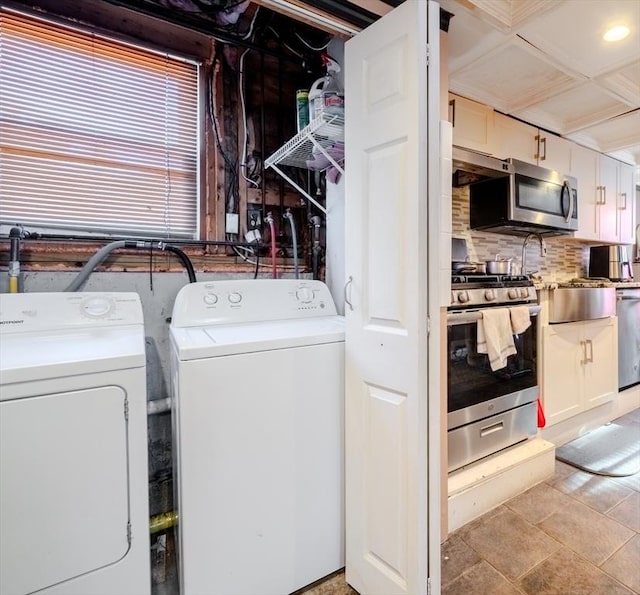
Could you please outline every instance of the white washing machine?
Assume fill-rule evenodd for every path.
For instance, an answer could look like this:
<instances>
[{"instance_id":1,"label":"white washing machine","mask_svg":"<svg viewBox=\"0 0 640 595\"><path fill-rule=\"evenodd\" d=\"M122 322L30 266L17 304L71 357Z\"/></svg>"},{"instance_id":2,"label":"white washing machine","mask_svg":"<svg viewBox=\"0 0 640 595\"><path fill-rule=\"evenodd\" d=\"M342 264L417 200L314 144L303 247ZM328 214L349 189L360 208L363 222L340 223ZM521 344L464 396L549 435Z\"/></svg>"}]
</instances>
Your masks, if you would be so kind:
<instances>
[{"instance_id":1,"label":"white washing machine","mask_svg":"<svg viewBox=\"0 0 640 595\"><path fill-rule=\"evenodd\" d=\"M137 293L29 293L0 295L0 594L20 595L33 592L64 595L126 595L150 593L145 344L142 309Z\"/></svg>"},{"instance_id":2,"label":"white washing machine","mask_svg":"<svg viewBox=\"0 0 640 595\"><path fill-rule=\"evenodd\" d=\"M176 299L171 326L174 421L175 481L179 514L179 564L182 595L285 595L344 567L344 317L338 316L327 286L317 281L264 279L193 283L182 288Z\"/></svg>"}]
</instances>

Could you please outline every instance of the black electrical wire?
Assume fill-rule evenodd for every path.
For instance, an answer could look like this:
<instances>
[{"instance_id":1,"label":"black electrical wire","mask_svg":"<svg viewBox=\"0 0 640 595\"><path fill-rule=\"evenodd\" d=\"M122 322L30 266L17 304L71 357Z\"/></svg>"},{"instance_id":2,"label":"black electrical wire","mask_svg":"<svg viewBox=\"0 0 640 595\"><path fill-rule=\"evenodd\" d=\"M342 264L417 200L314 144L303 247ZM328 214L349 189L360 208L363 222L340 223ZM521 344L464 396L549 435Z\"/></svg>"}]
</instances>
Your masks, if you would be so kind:
<instances>
[{"instance_id":1,"label":"black electrical wire","mask_svg":"<svg viewBox=\"0 0 640 595\"><path fill-rule=\"evenodd\" d=\"M196 282L196 277L194 269L191 261L187 255L180 249L174 246L170 245L163 245L164 250L168 251L174 254L179 258L186 270L189 278L189 282L192 283Z\"/></svg>"},{"instance_id":2,"label":"black electrical wire","mask_svg":"<svg viewBox=\"0 0 640 595\"><path fill-rule=\"evenodd\" d=\"M259 269L259 260L260 262L259 250L255 250L255 258L256 256L254 275L254 279L256 279L258 275Z\"/></svg>"},{"instance_id":3,"label":"black electrical wire","mask_svg":"<svg viewBox=\"0 0 640 595\"><path fill-rule=\"evenodd\" d=\"M151 243L149 249L149 276L150 292L153 293L153 243Z\"/></svg>"}]
</instances>

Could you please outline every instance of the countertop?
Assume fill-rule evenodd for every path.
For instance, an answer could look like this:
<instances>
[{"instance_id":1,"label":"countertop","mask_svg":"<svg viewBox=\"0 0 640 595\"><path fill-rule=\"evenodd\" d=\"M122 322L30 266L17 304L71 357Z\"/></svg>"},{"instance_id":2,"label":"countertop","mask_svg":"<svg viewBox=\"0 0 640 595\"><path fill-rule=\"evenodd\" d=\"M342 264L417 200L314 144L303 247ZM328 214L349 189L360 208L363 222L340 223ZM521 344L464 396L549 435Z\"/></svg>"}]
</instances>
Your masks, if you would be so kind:
<instances>
[{"instance_id":1,"label":"countertop","mask_svg":"<svg viewBox=\"0 0 640 595\"><path fill-rule=\"evenodd\" d=\"M534 279L534 287L537 291L544 290L552 290L561 287L573 287L577 288L586 287L603 287L626 288L640 288L640 281L626 282L613 282L609 281L595 282L586 282L554 281L547 281L537 278L539 279Z\"/></svg>"}]
</instances>

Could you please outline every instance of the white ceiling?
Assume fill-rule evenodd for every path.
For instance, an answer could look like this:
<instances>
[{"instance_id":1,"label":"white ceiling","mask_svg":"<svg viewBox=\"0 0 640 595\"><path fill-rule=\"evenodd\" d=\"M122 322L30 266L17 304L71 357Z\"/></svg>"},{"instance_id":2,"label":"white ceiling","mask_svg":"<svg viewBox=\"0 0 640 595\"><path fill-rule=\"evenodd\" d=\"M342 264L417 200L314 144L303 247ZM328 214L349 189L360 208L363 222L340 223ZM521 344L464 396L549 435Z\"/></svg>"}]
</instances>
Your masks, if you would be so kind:
<instances>
[{"instance_id":1,"label":"white ceiling","mask_svg":"<svg viewBox=\"0 0 640 595\"><path fill-rule=\"evenodd\" d=\"M441 6L455 15L450 22L448 38L449 70L449 88L453 92L491 106L495 109L559 134L587 146L640 164L640 0L440 0ZM622 22L632 30L625 41L606 43L602 37L606 29Z\"/></svg>"}]
</instances>

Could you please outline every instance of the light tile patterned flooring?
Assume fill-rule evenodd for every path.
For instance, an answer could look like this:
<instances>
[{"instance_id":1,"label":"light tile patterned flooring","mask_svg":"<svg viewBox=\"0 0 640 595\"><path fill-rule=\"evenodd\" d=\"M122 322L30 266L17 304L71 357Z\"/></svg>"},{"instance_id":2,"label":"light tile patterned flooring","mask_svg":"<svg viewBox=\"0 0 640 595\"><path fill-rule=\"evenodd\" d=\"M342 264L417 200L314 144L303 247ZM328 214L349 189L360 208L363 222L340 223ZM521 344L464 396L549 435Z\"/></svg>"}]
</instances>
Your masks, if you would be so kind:
<instances>
[{"instance_id":1,"label":"light tile patterned flooring","mask_svg":"<svg viewBox=\"0 0 640 595\"><path fill-rule=\"evenodd\" d=\"M615 478L592 475L556 460L555 474L546 481L517 496L450 535L442 548L442 595L623 595L640 594L640 473L625 478ZM304 595L354 595L355 591L346 584L344 574L340 573L330 579L305 591ZM617 420L637 427L640 441L640 410L636 410Z\"/></svg>"}]
</instances>

